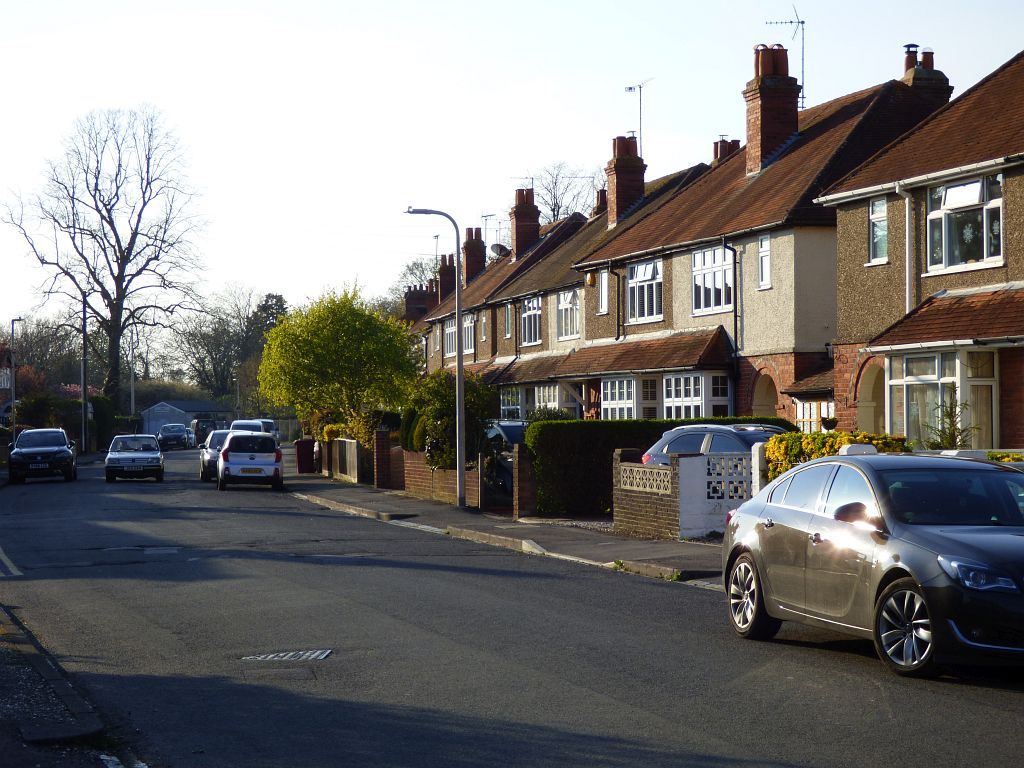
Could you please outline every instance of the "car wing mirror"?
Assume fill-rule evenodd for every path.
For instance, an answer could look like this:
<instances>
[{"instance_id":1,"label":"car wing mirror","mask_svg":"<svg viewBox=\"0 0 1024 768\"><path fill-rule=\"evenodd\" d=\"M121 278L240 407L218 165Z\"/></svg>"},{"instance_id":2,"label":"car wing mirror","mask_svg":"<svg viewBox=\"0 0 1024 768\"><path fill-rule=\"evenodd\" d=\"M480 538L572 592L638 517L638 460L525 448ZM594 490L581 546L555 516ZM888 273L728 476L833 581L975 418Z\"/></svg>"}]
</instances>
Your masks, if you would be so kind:
<instances>
[{"instance_id":1,"label":"car wing mirror","mask_svg":"<svg viewBox=\"0 0 1024 768\"><path fill-rule=\"evenodd\" d=\"M835 510L833 517L838 521L852 524L861 529L882 532L884 527L880 516L874 508L855 500L842 505Z\"/></svg>"},{"instance_id":2,"label":"car wing mirror","mask_svg":"<svg viewBox=\"0 0 1024 768\"><path fill-rule=\"evenodd\" d=\"M9 443L8 446L8 450L9 452L14 450L14 443Z\"/></svg>"}]
</instances>

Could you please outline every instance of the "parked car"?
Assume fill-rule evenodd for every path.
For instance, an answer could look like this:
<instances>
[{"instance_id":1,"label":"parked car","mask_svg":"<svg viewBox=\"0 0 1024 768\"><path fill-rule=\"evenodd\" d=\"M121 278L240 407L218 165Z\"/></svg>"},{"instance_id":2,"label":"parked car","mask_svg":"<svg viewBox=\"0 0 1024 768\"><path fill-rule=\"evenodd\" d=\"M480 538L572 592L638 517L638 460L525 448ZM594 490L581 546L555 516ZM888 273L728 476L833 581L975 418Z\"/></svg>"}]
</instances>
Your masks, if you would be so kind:
<instances>
[{"instance_id":1,"label":"parked car","mask_svg":"<svg viewBox=\"0 0 1024 768\"><path fill-rule=\"evenodd\" d=\"M195 434L196 444L203 444L210 432L221 427L219 427L216 420L211 418L198 418L191 421L190 427Z\"/></svg>"},{"instance_id":2,"label":"parked car","mask_svg":"<svg viewBox=\"0 0 1024 768\"><path fill-rule=\"evenodd\" d=\"M133 434L114 437L109 447L105 461L105 482L112 483L118 478L130 478L153 477L158 483L164 480L164 457L157 439L154 435Z\"/></svg>"},{"instance_id":3,"label":"parked car","mask_svg":"<svg viewBox=\"0 0 1024 768\"><path fill-rule=\"evenodd\" d=\"M210 431L207 436L205 442L200 445L200 452L199 459L200 469L199 476L201 481L209 481L217 478L219 453L230 430L222 429Z\"/></svg>"},{"instance_id":4,"label":"parked car","mask_svg":"<svg viewBox=\"0 0 1024 768\"><path fill-rule=\"evenodd\" d=\"M271 419L260 418L259 420L263 426L263 431L273 435L276 441L280 444L280 433L275 421Z\"/></svg>"},{"instance_id":5,"label":"parked car","mask_svg":"<svg viewBox=\"0 0 1024 768\"><path fill-rule=\"evenodd\" d=\"M229 484L269 484L277 490L284 490L282 452L271 434L259 432L230 431L218 455L217 478L217 490L226 490Z\"/></svg>"},{"instance_id":6,"label":"parked car","mask_svg":"<svg viewBox=\"0 0 1024 768\"><path fill-rule=\"evenodd\" d=\"M963 661L1024 663L1024 472L1009 467L962 458L900 454L875 454L870 446L859 446L867 455L844 455L813 460L789 470L728 516L723 544L723 572L730 624L741 637L770 639L786 619L871 639L879 657L888 668L899 675L930 675L949 662Z\"/></svg>"},{"instance_id":7,"label":"parked car","mask_svg":"<svg viewBox=\"0 0 1024 768\"><path fill-rule=\"evenodd\" d=\"M19 433L14 443L9 444L9 482L13 484L22 483L29 477L47 477L57 475L63 476L65 481L77 480L77 460L74 441L69 440L64 430L59 428L51 429L25 429Z\"/></svg>"},{"instance_id":8,"label":"parked car","mask_svg":"<svg viewBox=\"0 0 1024 768\"><path fill-rule=\"evenodd\" d=\"M642 455L643 464L670 465L670 454L697 454L747 452L758 442L767 442L773 435L784 433L785 429L776 425L751 423L730 425L712 424L691 424L679 426L666 431L659 440Z\"/></svg>"},{"instance_id":9,"label":"parked car","mask_svg":"<svg viewBox=\"0 0 1024 768\"><path fill-rule=\"evenodd\" d=\"M157 435L159 445L162 450L170 450L176 447L184 449L188 447L188 439L185 425L172 423L163 425L160 429Z\"/></svg>"},{"instance_id":10,"label":"parked car","mask_svg":"<svg viewBox=\"0 0 1024 768\"><path fill-rule=\"evenodd\" d=\"M258 419L239 419L231 422L229 429L233 431L266 432L263 422Z\"/></svg>"},{"instance_id":11,"label":"parked car","mask_svg":"<svg viewBox=\"0 0 1024 768\"><path fill-rule=\"evenodd\" d=\"M186 431L188 447L192 448L196 447L196 437L194 431L190 428L186 426Z\"/></svg>"},{"instance_id":12,"label":"parked car","mask_svg":"<svg viewBox=\"0 0 1024 768\"><path fill-rule=\"evenodd\" d=\"M526 429L528 422L521 420L497 420L487 423L485 430L485 438L490 449L492 460L492 477L493 486L502 493L511 494L513 490L513 446L524 442Z\"/></svg>"}]
</instances>

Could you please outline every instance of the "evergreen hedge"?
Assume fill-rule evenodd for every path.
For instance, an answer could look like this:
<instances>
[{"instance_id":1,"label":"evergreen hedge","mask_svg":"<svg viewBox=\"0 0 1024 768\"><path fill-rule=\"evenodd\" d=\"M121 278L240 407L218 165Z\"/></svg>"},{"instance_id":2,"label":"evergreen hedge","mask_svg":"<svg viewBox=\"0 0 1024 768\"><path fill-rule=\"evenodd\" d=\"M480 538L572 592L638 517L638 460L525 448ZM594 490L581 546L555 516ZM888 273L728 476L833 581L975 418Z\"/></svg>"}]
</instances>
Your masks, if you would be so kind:
<instances>
[{"instance_id":1,"label":"evergreen hedge","mask_svg":"<svg viewBox=\"0 0 1024 768\"><path fill-rule=\"evenodd\" d=\"M666 430L684 424L732 424L755 423L774 424L793 431L796 427L786 419L774 417L723 417L682 420L607 420L537 421L527 426L525 443L532 459L537 486L537 513L549 516L583 516L611 513L613 502L612 458L615 450L621 448L645 450L655 443Z\"/></svg>"},{"instance_id":2,"label":"evergreen hedge","mask_svg":"<svg viewBox=\"0 0 1024 768\"><path fill-rule=\"evenodd\" d=\"M909 452L906 437L862 432L841 432L832 431L816 433L789 433L773 436L767 443L765 449L769 480L773 479L798 464L820 457L837 455L842 446L848 444L871 444L881 453Z\"/></svg>"}]
</instances>

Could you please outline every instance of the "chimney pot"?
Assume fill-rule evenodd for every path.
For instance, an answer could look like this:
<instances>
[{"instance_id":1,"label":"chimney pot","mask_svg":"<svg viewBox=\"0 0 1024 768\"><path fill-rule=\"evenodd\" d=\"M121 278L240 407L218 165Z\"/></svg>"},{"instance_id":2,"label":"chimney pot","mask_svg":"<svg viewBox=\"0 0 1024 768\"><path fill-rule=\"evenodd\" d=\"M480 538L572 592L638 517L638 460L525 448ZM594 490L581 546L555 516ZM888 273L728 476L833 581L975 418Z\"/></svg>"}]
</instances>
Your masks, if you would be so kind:
<instances>
[{"instance_id":1,"label":"chimney pot","mask_svg":"<svg viewBox=\"0 0 1024 768\"><path fill-rule=\"evenodd\" d=\"M905 57L904 68L905 72L914 69L917 65L918 61L917 56L917 52L918 48L917 44L908 44L904 46L906 50Z\"/></svg>"},{"instance_id":2,"label":"chimney pot","mask_svg":"<svg viewBox=\"0 0 1024 768\"><path fill-rule=\"evenodd\" d=\"M636 137L617 136L613 141L613 157L605 169L608 180L607 204L608 208L608 228L614 227L627 209L644 196L644 177L646 166L638 154Z\"/></svg>"},{"instance_id":3,"label":"chimney pot","mask_svg":"<svg viewBox=\"0 0 1024 768\"><path fill-rule=\"evenodd\" d=\"M924 70L934 70L934 52L930 49L926 48L921 51L921 65Z\"/></svg>"},{"instance_id":4,"label":"chimney pot","mask_svg":"<svg viewBox=\"0 0 1024 768\"><path fill-rule=\"evenodd\" d=\"M743 94L747 105L747 139L746 170L748 174L757 173L766 165L766 161L799 130L798 98L800 87L797 81L788 74L788 52L782 45L776 43L773 47L759 46L760 76L748 82Z\"/></svg>"}]
</instances>

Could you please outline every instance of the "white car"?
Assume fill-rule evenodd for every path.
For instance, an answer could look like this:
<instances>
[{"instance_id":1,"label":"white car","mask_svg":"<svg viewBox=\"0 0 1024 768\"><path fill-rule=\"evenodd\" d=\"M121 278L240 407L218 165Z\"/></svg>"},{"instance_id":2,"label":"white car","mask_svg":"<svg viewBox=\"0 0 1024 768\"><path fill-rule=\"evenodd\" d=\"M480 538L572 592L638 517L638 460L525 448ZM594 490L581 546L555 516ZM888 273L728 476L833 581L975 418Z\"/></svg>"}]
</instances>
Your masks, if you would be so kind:
<instances>
[{"instance_id":1,"label":"white car","mask_svg":"<svg viewBox=\"0 0 1024 768\"><path fill-rule=\"evenodd\" d=\"M233 431L228 434L220 451L217 462L217 488L224 492L229 484L269 484L276 490L284 490L282 453L272 434L261 432Z\"/></svg>"},{"instance_id":2,"label":"white car","mask_svg":"<svg viewBox=\"0 0 1024 768\"><path fill-rule=\"evenodd\" d=\"M105 478L107 483L113 483L118 477L128 478L153 477L158 483L164 480L164 458L157 439L154 435L133 434L116 436L112 441L105 460Z\"/></svg>"}]
</instances>

